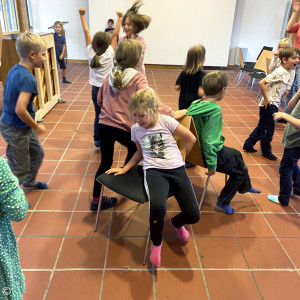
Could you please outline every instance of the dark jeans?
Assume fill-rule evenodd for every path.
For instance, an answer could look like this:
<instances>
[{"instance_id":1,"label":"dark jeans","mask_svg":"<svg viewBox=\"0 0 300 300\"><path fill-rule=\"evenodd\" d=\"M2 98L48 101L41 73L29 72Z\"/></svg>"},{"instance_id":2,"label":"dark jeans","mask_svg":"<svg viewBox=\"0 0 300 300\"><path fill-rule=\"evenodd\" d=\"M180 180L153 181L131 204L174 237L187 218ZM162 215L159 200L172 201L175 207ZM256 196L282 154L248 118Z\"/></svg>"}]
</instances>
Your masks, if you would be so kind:
<instances>
[{"instance_id":1,"label":"dark jeans","mask_svg":"<svg viewBox=\"0 0 300 300\"><path fill-rule=\"evenodd\" d=\"M274 113L278 112L278 108L274 105L268 105L267 108L261 107L259 109L259 122L257 126L253 131L245 142L243 147L246 149L247 148L251 148L260 140L261 147L262 153L265 157L266 156L272 153L271 146L271 142L274 134L275 124L273 117Z\"/></svg>"},{"instance_id":2,"label":"dark jeans","mask_svg":"<svg viewBox=\"0 0 300 300\"><path fill-rule=\"evenodd\" d=\"M164 224L164 219L169 190L173 193L180 207L181 212L171 219L173 224L176 228L179 228L186 224L193 224L199 221L200 217L199 209L192 185L183 165L182 167L174 169L147 169L145 179L145 188L147 192L150 203L150 215L149 219L151 240L155 246L160 246L162 239L162 232Z\"/></svg>"},{"instance_id":3,"label":"dark jeans","mask_svg":"<svg viewBox=\"0 0 300 300\"><path fill-rule=\"evenodd\" d=\"M298 165L298 161L300 157L300 146L295 148L285 148L283 156L281 161L279 170L280 176L280 187L279 198L278 198L280 202L283 206L287 206L289 203L289 198L293 188L293 194L300 196L300 173Z\"/></svg>"},{"instance_id":4,"label":"dark jeans","mask_svg":"<svg viewBox=\"0 0 300 300\"><path fill-rule=\"evenodd\" d=\"M99 141L99 116L101 112L101 110L97 103L97 98L98 92L100 88L95 86L92 86L92 99L94 106L95 112L94 129L94 141Z\"/></svg>"},{"instance_id":5,"label":"dark jeans","mask_svg":"<svg viewBox=\"0 0 300 300\"><path fill-rule=\"evenodd\" d=\"M251 186L251 182L249 177L248 170L243 160L241 153L237 150L229 147L224 146L217 154L217 167L215 171L230 175L227 181L218 198L218 201L225 205L229 205L231 201L237 192L242 193L246 193L250 190Z\"/></svg>"},{"instance_id":6,"label":"dark jeans","mask_svg":"<svg viewBox=\"0 0 300 300\"><path fill-rule=\"evenodd\" d=\"M96 179L97 177L106 171L111 167L113 160L114 149L114 145L115 141L117 141L128 149L128 153L125 161L125 165L132 157L136 151L136 147L135 143L131 141L131 133L118 128L102 124L99 124L99 131L101 154L101 163L99 167L95 176L93 193L93 197L100 197L101 185Z\"/></svg>"}]
</instances>

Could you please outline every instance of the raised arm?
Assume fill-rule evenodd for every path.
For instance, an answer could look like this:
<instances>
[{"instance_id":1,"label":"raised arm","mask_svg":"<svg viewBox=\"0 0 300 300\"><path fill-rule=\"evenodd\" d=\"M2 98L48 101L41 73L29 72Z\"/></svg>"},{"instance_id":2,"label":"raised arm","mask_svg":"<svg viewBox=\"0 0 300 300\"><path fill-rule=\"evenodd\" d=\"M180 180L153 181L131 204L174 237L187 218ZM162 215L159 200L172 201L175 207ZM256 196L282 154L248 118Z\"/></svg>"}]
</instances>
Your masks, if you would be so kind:
<instances>
[{"instance_id":1,"label":"raised arm","mask_svg":"<svg viewBox=\"0 0 300 300\"><path fill-rule=\"evenodd\" d=\"M297 22L298 15L300 8L300 2L294 0L292 3L292 12L290 18L286 27L286 31L290 31L295 23Z\"/></svg>"},{"instance_id":2,"label":"raised arm","mask_svg":"<svg viewBox=\"0 0 300 300\"><path fill-rule=\"evenodd\" d=\"M114 50L115 50L117 46L118 38L119 33L122 22L123 14L121 11L117 11L117 13L118 19L114 30L113 31L111 42L110 44Z\"/></svg>"},{"instance_id":3,"label":"raised arm","mask_svg":"<svg viewBox=\"0 0 300 300\"><path fill-rule=\"evenodd\" d=\"M83 30L85 35L86 47L90 45L92 42L92 41L89 29L85 18L85 14L86 10L85 6L84 6L80 8L79 11L81 21Z\"/></svg>"}]
</instances>

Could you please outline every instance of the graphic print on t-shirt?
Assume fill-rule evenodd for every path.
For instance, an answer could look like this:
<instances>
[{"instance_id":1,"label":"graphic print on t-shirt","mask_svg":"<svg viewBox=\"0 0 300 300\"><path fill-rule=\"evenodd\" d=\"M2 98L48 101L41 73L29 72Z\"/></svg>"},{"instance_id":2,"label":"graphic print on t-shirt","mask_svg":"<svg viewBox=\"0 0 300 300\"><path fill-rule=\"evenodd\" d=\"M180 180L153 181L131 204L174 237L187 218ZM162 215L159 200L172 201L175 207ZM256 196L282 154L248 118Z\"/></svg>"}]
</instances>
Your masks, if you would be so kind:
<instances>
[{"instance_id":1,"label":"graphic print on t-shirt","mask_svg":"<svg viewBox=\"0 0 300 300\"><path fill-rule=\"evenodd\" d=\"M163 138L163 133L158 133L154 134L150 134L145 136L142 141L145 154L151 157L164 159L165 158L165 154L164 150L166 149L166 143Z\"/></svg>"}]
</instances>

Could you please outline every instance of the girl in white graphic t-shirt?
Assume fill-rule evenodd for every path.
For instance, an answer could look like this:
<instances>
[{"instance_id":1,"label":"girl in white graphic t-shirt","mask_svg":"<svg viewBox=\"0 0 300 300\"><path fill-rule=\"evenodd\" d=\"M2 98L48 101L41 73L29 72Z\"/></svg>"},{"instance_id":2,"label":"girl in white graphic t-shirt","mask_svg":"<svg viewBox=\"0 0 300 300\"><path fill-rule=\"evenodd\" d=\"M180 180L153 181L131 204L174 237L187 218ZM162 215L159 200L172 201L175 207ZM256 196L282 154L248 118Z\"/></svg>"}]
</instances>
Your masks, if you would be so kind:
<instances>
[{"instance_id":1,"label":"girl in white graphic t-shirt","mask_svg":"<svg viewBox=\"0 0 300 300\"><path fill-rule=\"evenodd\" d=\"M151 239L153 244L150 257L150 261L154 266L159 267L161 260L162 234L166 209L166 204L169 192L173 193L182 211L170 220L170 224L177 232L182 242L186 242L189 238L189 234L184 225L198 222L200 217L197 201L190 181L185 169L183 160L175 139L174 134L183 140L186 144L187 155L192 148L196 140L193 134L172 117L158 113L158 108L159 104L156 94L150 89L145 89L139 91L134 94L130 102L130 111L131 117L135 124L131 127L131 139L136 143L137 151L128 163L122 168L112 168L105 173L119 175L124 174L143 159L145 179L144 182L150 204L150 229Z\"/></svg>"}]
</instances>

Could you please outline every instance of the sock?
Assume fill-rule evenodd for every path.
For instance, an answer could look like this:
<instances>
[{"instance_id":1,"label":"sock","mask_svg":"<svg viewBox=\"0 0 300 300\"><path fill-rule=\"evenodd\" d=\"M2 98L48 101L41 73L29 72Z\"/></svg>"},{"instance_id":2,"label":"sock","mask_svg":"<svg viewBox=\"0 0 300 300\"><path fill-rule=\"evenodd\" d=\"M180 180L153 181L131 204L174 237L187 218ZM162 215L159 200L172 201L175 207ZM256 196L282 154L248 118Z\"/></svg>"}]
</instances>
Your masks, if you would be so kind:
<instances>
[{"instance_id":1,"label":"sock","mask_svg":"<svg viewBox=\"0 0 300 300\"><path fill-rule=\"evenodd\" d=\"M268 200L274 203L279 204L280 204L278 197L278 195L268 195Z\"/></svg>"},{"instance_id":2,"label":"sock","mask_svg":"<svg viewBox=\"0 0 300 300\"><path fill-rule=\"evenodd\" d=\"M252 187L251 187L249 191L247 192L252 193L261 193L261 191Z\"/></svg>"},{"instance_id":3,"label":"sock","mask_svg":"<svg viewBox=\"0 0 300 300\"><path fill-rule=\"evenodd\" d=\"M171 226L173 227L179 236L181 241L182 242L184 243L188 241L189 237L189 233L184 226L180 226L182 227L180 228L179 229L175 227L172 223L172 219L169 220Z\"/></svg>"},{"instance_id":4,"label":"sock","mask_svg":"<svg viewBox=\"0 0 300 300\"><path fill-rule=\"evenodd\" d=\"M93 197L91 201L91 202L95 203L99 203L100 197Z\"/></svg>"},{"instance_id":5,"label":"sock","mask_svg":"<svg viewBox=\"0 0 300 300\"><path fill-rule=\"evenodd\" d=\"M229 205L224 205L220 202L218 200L217 205L218 207L222 208L225 212L226 213L230 215L234 213L234 209Z\"/></svg>"},{"instance_id":6,"label":"sock","mask_svg":"<svg viewBox=\"0 0 300 300\"><path fill-rule=\"evenodd\" d=\"M162 243L158 246L153 245L152 248L150 256L150 261L152 265L156 267L160 267L161 261L161 253Z\"/></svg>"}]
</instances>

